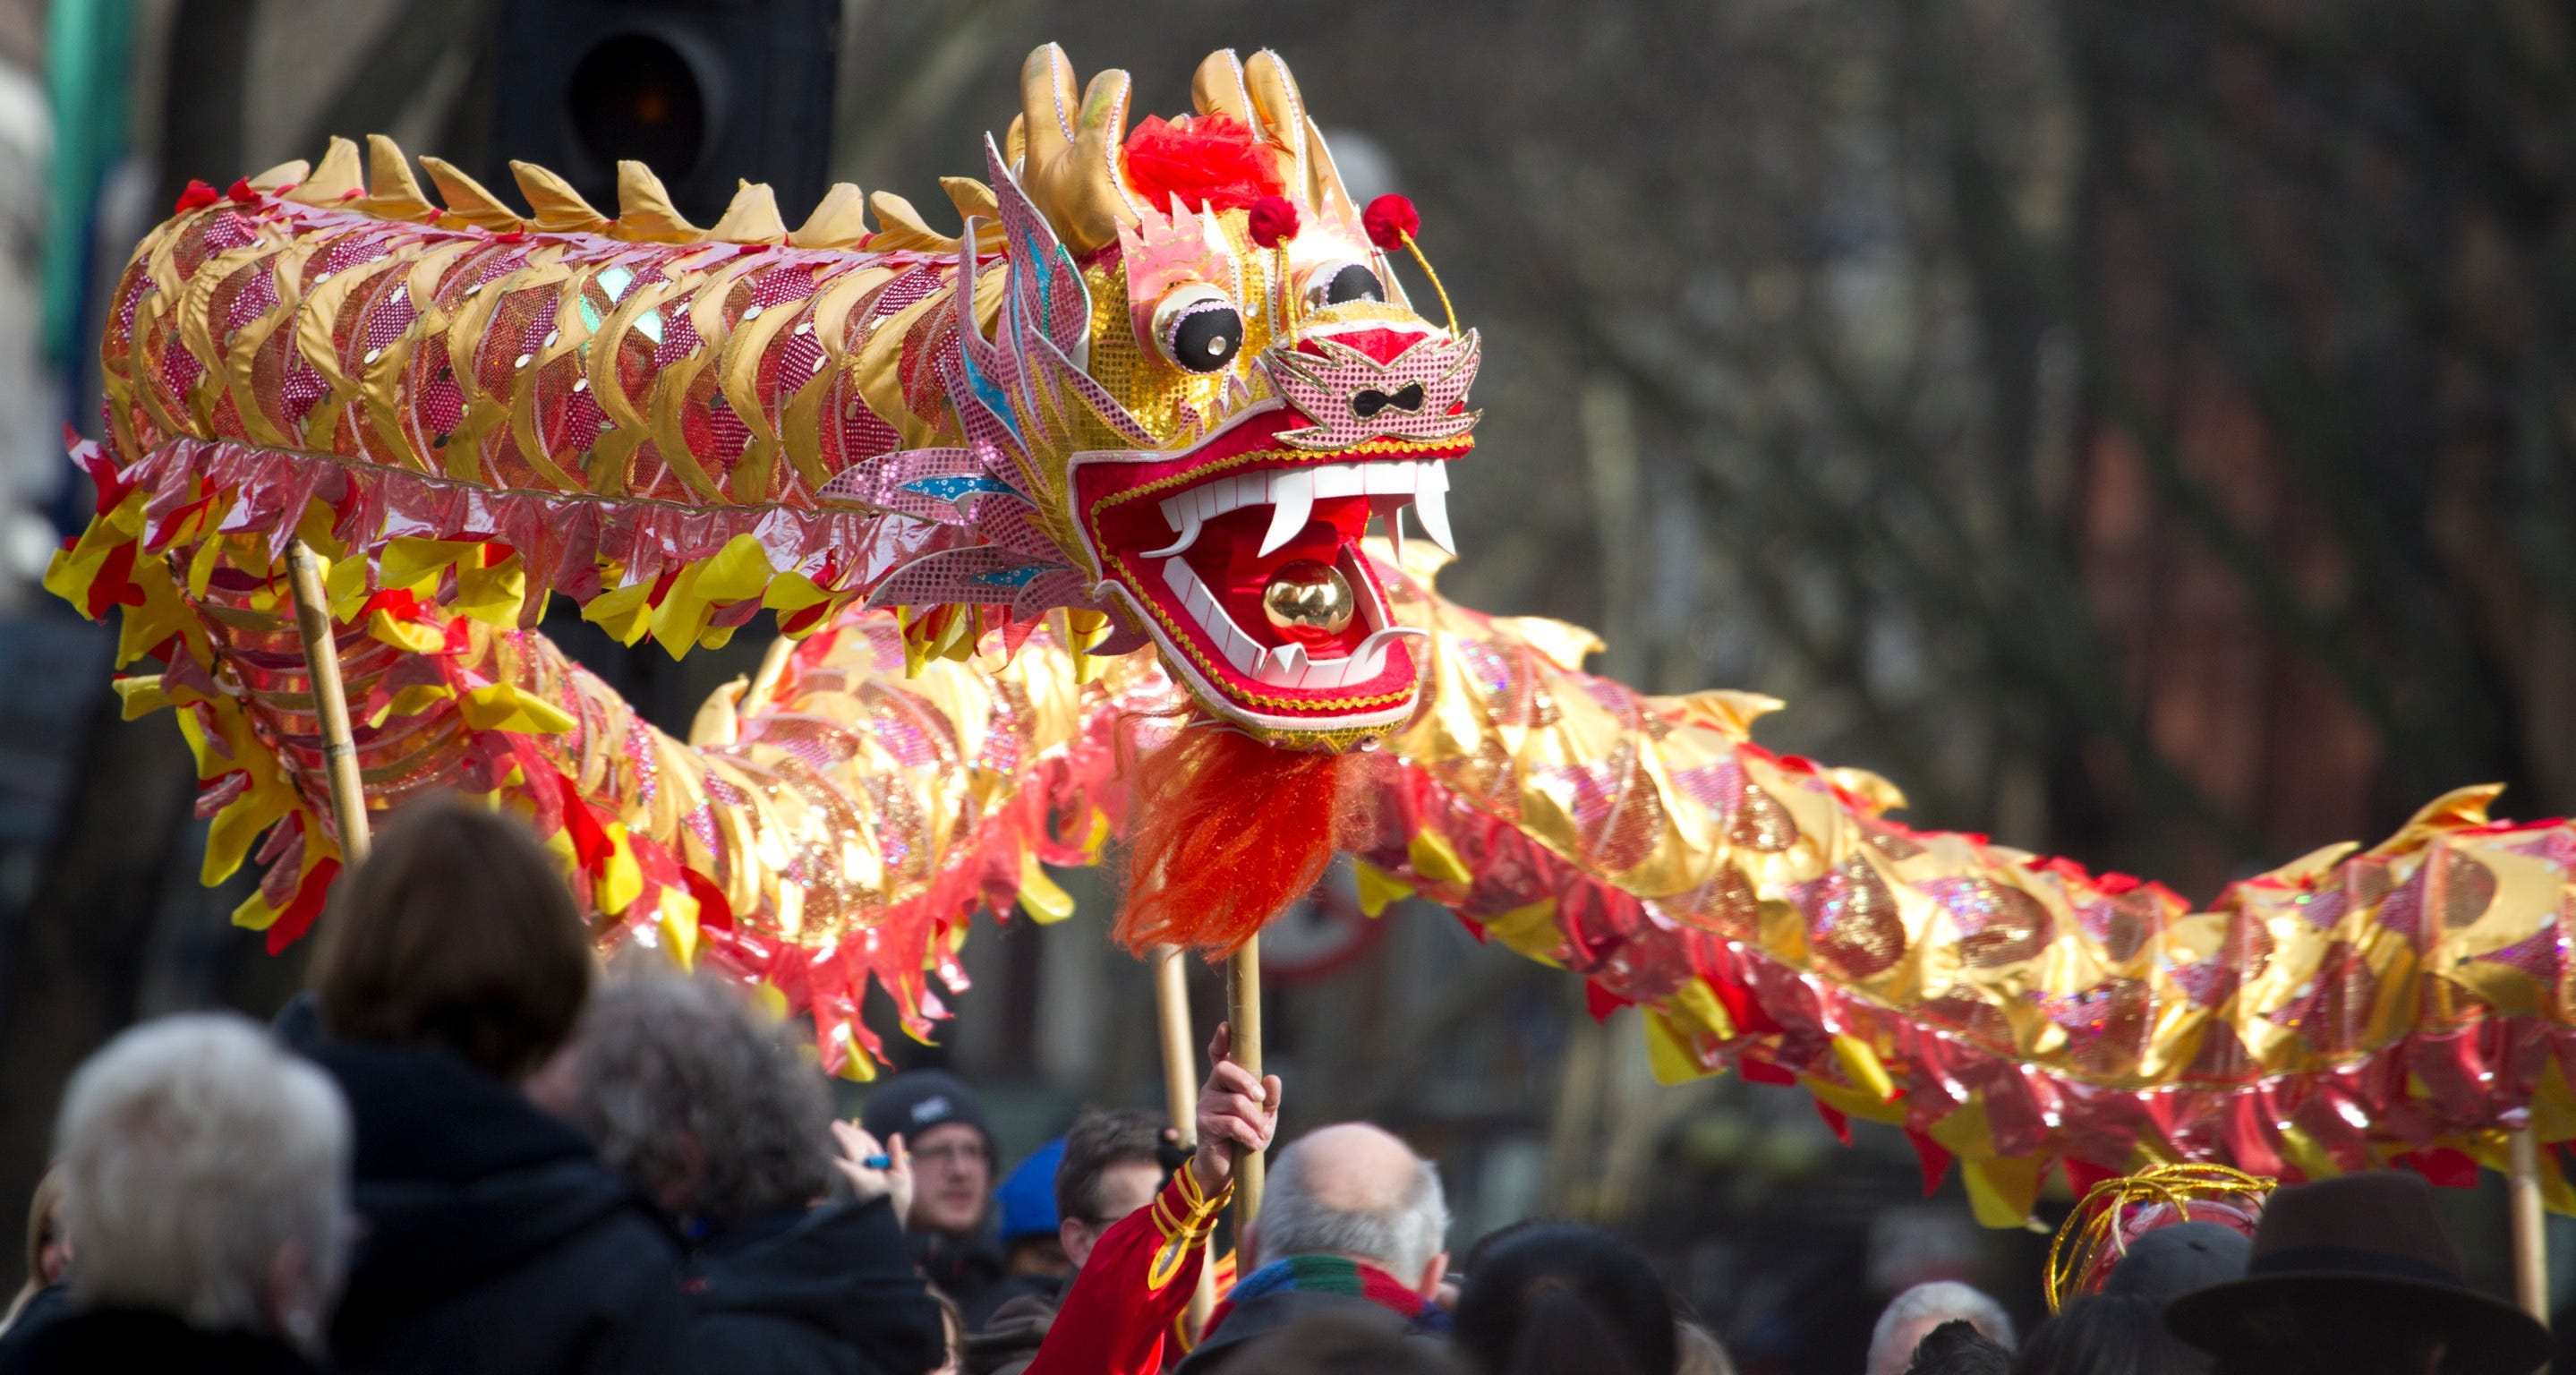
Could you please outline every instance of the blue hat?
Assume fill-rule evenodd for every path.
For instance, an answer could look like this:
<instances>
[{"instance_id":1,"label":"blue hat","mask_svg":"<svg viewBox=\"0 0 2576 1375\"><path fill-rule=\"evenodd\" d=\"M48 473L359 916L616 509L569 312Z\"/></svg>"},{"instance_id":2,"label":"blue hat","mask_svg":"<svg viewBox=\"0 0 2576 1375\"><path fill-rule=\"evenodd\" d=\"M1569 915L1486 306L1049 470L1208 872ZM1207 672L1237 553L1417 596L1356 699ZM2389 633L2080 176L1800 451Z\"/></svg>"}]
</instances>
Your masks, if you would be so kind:
<instances>
[{"instance_id":1,"label":"blue hat","mask_svg":"<svg viewBox=\"0 0 2576 1375\"><path fill-rule=\"evenodd\" d=\"M999 1238L1005 1246L1021 1238L1056 1235L1059 1226L1055 1195L1055 1179L1065 1151L1065 1138L1059 1137L1044 1144L1016 1168L1000 1187L997 1196L1000 1212Z\"/></svg>"}]
</instances>

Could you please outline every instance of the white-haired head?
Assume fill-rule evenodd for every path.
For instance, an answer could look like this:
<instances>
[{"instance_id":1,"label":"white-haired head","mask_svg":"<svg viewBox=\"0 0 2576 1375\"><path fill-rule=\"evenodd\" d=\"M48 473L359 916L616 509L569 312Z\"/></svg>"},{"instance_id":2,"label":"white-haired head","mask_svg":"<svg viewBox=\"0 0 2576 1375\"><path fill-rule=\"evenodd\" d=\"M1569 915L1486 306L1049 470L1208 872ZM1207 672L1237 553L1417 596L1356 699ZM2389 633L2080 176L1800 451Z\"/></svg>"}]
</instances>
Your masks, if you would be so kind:
<instances>
[{"instance_id":1,"label":"white-haired head","mask_svg":"<svg viewBox=\"0 0 2576 1375\"><path fill-rule=\"evenodd\" d=\"M1352 1123L1319 1128L1286 1147L1272 1166L1253 1238L1263 1264L1296 1255L1333 1255L1370 1264L1409 1285L1435 1289L1445 1262L1445 1241L1450 1219L1436 1164L1416 1156L1400 1139L1372 1125Z\"/></svg>"},{"instance_id":2,"label":"white-haired head","mask_svg":"<svg viewBox=\"0 0 2576 1375\"><path fill-rule=\"evenodd\" d=\"M1936 1281L1908 1288L1891 1301L1876 1323L1868 1356L1867 1375L1902 1375L1911 1362L1916 1347L1930 1330L1952 1321L1968 1321L1980 1334L2010 1351L2017 1342L2011 1318L1993 1298L1968 1285L1953 1281Z\"/></svg>"},{"instance_id":3,"label":"white-haired head","mask_svg":"<svg viewBox=\"0 0 2576 1375\"><path fill-rule=\"evenodd\" d=\"M161 1019L126 1031L85 1062L68 1086L57 1123L65 1227L78 1246L70 1284L79 1305L134 1307L171 1314L198 1328L272 1331L310 1352L318 1350L344 1261L351 1130L348 1111L337 1089L321 1071L286 1052L256 1024L230 1014L194 1014Z\"/></svg>"}]
</instances>

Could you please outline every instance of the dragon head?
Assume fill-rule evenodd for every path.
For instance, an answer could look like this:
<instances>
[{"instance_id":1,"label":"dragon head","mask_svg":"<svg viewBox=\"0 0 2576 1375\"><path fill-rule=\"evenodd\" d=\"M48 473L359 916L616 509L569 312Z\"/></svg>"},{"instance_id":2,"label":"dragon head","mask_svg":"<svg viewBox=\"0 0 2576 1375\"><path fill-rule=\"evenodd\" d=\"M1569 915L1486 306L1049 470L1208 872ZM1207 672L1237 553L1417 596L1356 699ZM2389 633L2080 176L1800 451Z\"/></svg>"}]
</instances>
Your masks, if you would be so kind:
<instances>
[{"instance_id":1,"label":"dragon head","mask_svg":"<svg viewBox=\"0 0 2576 1375\"><path fill-rule=\"evenodd\" d=\"M1417 668L1361 540L1375 518L1398 540L1407 504L1430 539L1448 549L1447 464L1471 448L1466 393L1478 364L1477 343L1412 311L1344 186L1283 62L1217 52L1196 70L1193 114L1127 128L1128 75L1103 71L1078 98L1067 58L1052 44L1033 53L1022 72L1024 109L1001 148L987 142L998 226L971 225L961 244L959 319L938 362L964 447L899 451L849 470L824 493L953 525L970 538L919 558L874 590L875 603L905 607L922 643L973 641L972 607L1001 603L1016 622L1064 606L1102 654L1151 646L1206 711L1272 744L1337 750L1401 724L1417 705Z\"/></svg>"}]
</instances>

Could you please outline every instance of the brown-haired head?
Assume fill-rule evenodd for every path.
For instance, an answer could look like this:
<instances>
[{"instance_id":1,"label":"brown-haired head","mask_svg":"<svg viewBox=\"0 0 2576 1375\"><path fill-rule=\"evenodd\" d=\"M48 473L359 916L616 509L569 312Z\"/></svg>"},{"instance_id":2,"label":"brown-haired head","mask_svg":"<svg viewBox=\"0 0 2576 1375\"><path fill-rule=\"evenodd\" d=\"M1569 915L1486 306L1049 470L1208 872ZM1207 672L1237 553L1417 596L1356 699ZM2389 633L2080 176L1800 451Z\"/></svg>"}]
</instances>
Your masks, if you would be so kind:
<instances>
[{"instance_id":1,"label":"brown-haired head","mask_svg":"<svg viewBox=\"0 0 2576 1375\"><path fill-rule=\"evenodd\" d=\"M565 1044L591 990L595 970L588 935L571 895L548 855L518 822L447 797L406 807L383 829L369 858L339 882L331 898L310 978L324 1029L335 1039L445 1048L488 1073L515 1084Z\"/></svg>"}]
</instances>

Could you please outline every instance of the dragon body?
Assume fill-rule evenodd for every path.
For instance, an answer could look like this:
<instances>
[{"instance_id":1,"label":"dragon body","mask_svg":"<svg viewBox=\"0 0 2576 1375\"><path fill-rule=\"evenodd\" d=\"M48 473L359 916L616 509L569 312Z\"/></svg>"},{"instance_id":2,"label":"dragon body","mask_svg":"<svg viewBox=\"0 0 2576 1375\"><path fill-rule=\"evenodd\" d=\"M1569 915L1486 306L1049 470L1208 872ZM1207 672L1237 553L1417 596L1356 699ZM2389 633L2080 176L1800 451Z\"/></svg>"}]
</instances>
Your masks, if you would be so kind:
<instances>
[{"instance_id":1,"label":"dragon body","mask_svg":"<svg viewBox=\"0 0 2576 1375\"><path fill-rule=\"evenodd\" d=\"M897 198L840 188L792 232L761 187L701 231L631 164L613 219L538 168L519 168L525 214L433 159L434 206L389 142L195 194L140 247L118 287L104 347L107 439L74 451L98 488L98 514L47 580L91 616L120 606L128 714L173 706L199 760L211 882L256 856L266 877L236 917L282 947L315 919L341 859L282 554L299 537L323 556L371 807L456 790L522 813L556 851L606 942L642 942L723 967L813 1018L825 1063L864 1076L880 1055L856 1011L872 980L926 1034L972 913L1067 910L1044 866L1090 862L1162 803L1135 793L1130 754L1208 731L1260 742L1283 769L1325 758L1370 909L1409 893L1643 1011L1656 1069L1805 1083L1829 1113L1902 1123L1930 1158L1959 1157L1982 1216L2017 1222L2052 1159L2079 1173L2212 1157L2295 1177L2387 1162L2499 1161L2506 1127L2576 1138L2575 1025L2560 936L2576 827L2489 823L2486 791L2455 793L2376 849L2336 848L2235 887L2204 911L2160 887L1889 819L1901 797L1879 778L1769 754L1749 734L1769 700L1730 692L1654 698L1582 671L1583 631L1459 608L1433 589L1441 554L1404 536L1404 509L1445 550L1450 466L1470 450L1476 339L1407 305L1386 254L1391 235L1352 204L1283 64L1219 53L1197 71L1194 115L1127 130L1125 75L1105 72L1081 95L1052 46L1026 66L1023 111L977 181L946 183L964 227L945 235ZM630 644L716 645L766 607L786 633L755 680L709 704L687 742L660 733L546 641L538 622L553 592Z\"/></svg>"}]
</instances>

